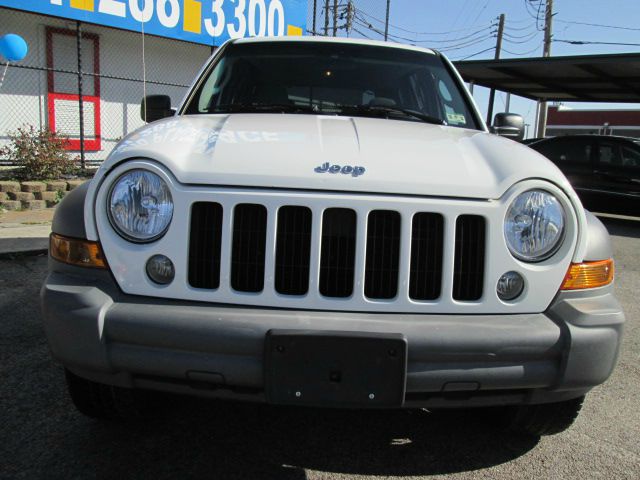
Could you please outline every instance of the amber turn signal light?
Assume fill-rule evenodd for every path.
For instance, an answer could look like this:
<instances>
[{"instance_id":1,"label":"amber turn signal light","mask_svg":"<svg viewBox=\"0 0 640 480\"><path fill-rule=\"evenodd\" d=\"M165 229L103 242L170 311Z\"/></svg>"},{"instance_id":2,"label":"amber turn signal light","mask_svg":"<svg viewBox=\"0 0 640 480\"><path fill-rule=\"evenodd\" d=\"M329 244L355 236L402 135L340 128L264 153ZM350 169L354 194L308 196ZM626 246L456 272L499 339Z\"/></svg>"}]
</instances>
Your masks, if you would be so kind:
<instances>
[{"instance_id":1,"label":"amber turn signal light","mask_svg":"<svg viewBox=\"0 0 640 480\"><path fill-rule=\"evenodd\" d=\"M52 233L50 236L50 248L49 250L51 257L61 262L77 266L97 268L106 268L106 262L99 243L90 241L66 237Z\"/></svg>"},{"instance_id":2,"label":"amber turn signal light","mask_svg":"<svg viewBox=\"0 0 640 480\"><path fill-rule=\"evenodd\" d=\"M614 274L614 264L612 259L607 260L590 262L585 262L577 264L571 264L569 270L566 275L561 290L572 290L596 288L608 285L613 282Z\"/></svg>"}]
</instances>

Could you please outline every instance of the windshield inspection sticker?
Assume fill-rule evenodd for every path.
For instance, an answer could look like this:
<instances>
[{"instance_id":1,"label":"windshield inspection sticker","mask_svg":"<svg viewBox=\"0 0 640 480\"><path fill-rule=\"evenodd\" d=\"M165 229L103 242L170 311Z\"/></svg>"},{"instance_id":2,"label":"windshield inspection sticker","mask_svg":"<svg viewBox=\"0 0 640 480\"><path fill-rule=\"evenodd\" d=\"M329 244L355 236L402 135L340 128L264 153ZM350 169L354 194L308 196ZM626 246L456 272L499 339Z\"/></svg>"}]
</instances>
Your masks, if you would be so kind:
<instances>
[{"instance_id":1,"label":"windshield inspection sticker","mask_svg":"<svg viewBox=\"0 0 640 480\"><path fill-rule=\"evenodd\" d=\"M447 113L446 115L447 117L448 123L457 125L460 124L464 124L466 123L466 119L464 115L463 114L451 113Z\"/></svg>"}]
</instances>

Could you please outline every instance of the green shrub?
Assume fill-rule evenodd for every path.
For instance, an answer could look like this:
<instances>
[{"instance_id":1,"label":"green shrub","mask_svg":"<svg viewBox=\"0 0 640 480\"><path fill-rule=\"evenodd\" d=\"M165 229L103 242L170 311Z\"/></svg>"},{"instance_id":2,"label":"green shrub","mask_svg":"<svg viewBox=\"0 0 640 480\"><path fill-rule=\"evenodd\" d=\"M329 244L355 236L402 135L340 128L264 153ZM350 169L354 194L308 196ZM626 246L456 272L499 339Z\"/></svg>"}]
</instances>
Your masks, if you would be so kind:
<instances>
[{"instance_id":1,"label":"green shrub","mask_svg":"<svg viewBox=\"0 0 640 480\"><path fill-rule=\"evenodd\" d=\"M72 172L74 168L74 161L65 149L67 139L47 129L38 130L29 125L8 134L10 141L9 145L0 149L0 156L6 157L10 162L19 167L16 171L15 175L18 180L39 180L54 179Z\"/></svg>"}]
</instances>

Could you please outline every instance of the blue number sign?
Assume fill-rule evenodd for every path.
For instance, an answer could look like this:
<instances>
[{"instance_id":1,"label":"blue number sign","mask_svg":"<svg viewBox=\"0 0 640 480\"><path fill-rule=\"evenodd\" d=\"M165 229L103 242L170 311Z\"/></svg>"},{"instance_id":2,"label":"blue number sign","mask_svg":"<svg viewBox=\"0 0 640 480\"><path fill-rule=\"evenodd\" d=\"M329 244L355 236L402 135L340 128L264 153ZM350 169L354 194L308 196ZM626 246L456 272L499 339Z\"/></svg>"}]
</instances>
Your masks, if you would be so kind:
<instances>
[{"instance_id":1,"label":"blue number sign","mask_svg":"<svg viewBox=\"0 0 640 480\"><path fill-rule=\"evenodd\" d=\"M0 6L134 31L140 31L144 28L145 33L209 45L219 45L227 39L254 36L302 35L306 28L307 0L28 0L0 0Z\"/></svg>"}]
</instances>

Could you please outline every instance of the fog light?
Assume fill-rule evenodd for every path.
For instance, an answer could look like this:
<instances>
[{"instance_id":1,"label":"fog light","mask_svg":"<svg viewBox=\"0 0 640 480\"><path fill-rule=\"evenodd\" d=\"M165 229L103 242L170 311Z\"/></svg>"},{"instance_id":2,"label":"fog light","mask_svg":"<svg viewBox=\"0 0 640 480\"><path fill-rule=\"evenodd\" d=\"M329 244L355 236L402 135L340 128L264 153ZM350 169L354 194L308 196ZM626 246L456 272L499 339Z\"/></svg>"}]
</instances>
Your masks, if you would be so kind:
<instances>
[{"instance_id":1,"label":"fog light","mask_svg":"<svg viewBox=\"0 0 640 480\"><path fill-rule=\"evenodd\" d=\"M173 281L175 274L175 269L171 260L167 257L163 255L154 255L146 262L146 271L149 278L154 282L158 284L165 285L170 283Z\"/></svg>"},{"instance_id":2,"label":"fog light","mask_svg":"<svg viewBox=\"0 0 640 480\"><path fill-rule=\"evenodd\" d=\"M500 299L506 301L514 300L516 298L521 294L524 289L524 279L519 273L513 271L505 273L501 276L497 284L497 293Z\"/></svg>"}]
</instances>

